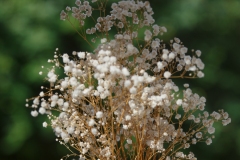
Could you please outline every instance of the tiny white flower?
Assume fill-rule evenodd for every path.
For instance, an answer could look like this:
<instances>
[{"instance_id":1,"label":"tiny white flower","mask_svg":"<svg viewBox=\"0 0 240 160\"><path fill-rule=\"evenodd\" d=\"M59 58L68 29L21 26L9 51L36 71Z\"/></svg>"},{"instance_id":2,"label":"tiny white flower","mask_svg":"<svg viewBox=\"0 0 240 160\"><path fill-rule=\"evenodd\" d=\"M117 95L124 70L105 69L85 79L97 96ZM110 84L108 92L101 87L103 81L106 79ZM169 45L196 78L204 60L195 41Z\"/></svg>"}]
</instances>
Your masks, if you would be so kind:
<instances>
[{"instance_id":1,"label":"tiny white flower","mask_svg":"<svg viewBox=\"0 0 240 160\"><path fill-rule=\"evenodd\" d=\"M159 47L160 46L160 42L158 41L152 41L151 47L155 49Z\"/></svg>"},{"instance_id":2,"label":"tiny white flower","mask_svg":"<svg viewBox=\"0 0 240 160\"><path fill-rule=\"evenodd\" d=\"M85 57L85 52L79 52L77 53L79 58L84 59Z\"/></svg>"},{"instance_id":3,"label":"tiny white flower","mask_svg":"<svg viewBox=\"0 0 240 160\"><path fill-rule=\"evenodd\" d=\"M96 122L95 123L94 119L90 119L88 123L88 124L90 127L94 125Z\"/></svg>"},{"instance_id":4,"label":"tiny white flower","mask_svg":"<svg viewBox=\"0 0 240 160\"><path fill-rule=\"evenodd\" d=\"M145 35L144 39L146 40L144 41L149 41L152 37L152 32L151 34L150 30L146 30L144 33Z\"/></svg>"},{"instance_id":5,"label":"tiny white flower","mask_svg":"<svg viewBox=\"0 0 240 160\"><path fill-rule=\"evenodd\" d=\"M66 63L68 63L70 61L69 58L68 54L63 54L62 59L63 57L63 62Z\"/></svg>"},{"instance_id":6,"label":"tiny white flower","mask_svg":"<svg viewBox=\"0 0 240 160\"><path fill-rule=\"evenodd\" d=\"M197 142L196 138L193 138L192 140L192 144L196 144Z\"/></svg>"},{"instance_id":7,"label":"tiny white flower","mask_svg":"<svg viewBox=\"0 0 240 160\"><path fill-rule=\"evenodd\" d=\"M224 114L223 112L223 118L226 119L230 116L229 115L226 111Z\"/></svg>"},{"instance_id":8,"label":"tiny white flower","mask_svg":"<svg viewBox=\"0 0 240 160\"><path fill-rule=\"evenodd\" d=\"M164 131L163 136L168 136L168 134L169 133L165 132Z\"/></svg>"},{"instance_id":9,"label":"tiny white flower","mask_svg":"<svg viewBox=\"0 0 240 160\"><path fill-rule=\"evenodd\" d=\"M129 91L130 91L131 94L136 94L137 93L137 89L135 87L131 87Z\"/></svg>"},{"instance_id":10,"label":"tiny white flower","mask_svg":"<svg viewBox=\"0 0 240 160\"><path fill-rule=\"evenodd\" d=\"M31 111L31 115L34 117L37 117L38 116L38 112L35 110L33 111Z\"/></svg>"},{"instance_id":11,"label":"tiny white flower","mask_svg":"<svg viewBox=\"0 0 240 160\"><path fill-rule=\"evenodd\" d=\"M159 61L158 63L157 61L157 65L159 70L163 69L164 66L162 62Z\"/></svg>"},{"instance_id":12,"label":"tiny white flower","mask_svg":"<svg viewBox=\"0 0 240 160\"><path fill-rule=\"evenodd\" d=\"M190 65L191 63L191 57L190 56L186 56L185 55L184 60L187 65ZM181 47L181 49L182 49L182 48Z\"/></svg>"},{"instance_id":13,"label":"tiny white flower","mask_svg":"<svg viewBox=\"0 0 240 160\"><path fill-rule=\"evenodd\" d=\"M96 114L96 118L98 118L98 119L103 117L103 112L102 111L98 111Z\"/></svg>"},{"instance_id":14,"label":"tiny white flower","mask_svg":"<svg viewBox=\"0 0 240 160\"><path fill-rule=\"evenodd\" d=\"M131 120L131 116L130 115L126 115L125 118L126 122L127 121Z\"/></svg>"},{"instance_id":15,"label":"tiny white flower","mask_svg":"<svg viewBox=\"0 0 240 160\"><path fill-rule=\"evenodd\" d=\"M212 143L212 139L210 138L209 137L206 141L206 144L209 145Z\"/></svg>"},{"instance_id":16,"label":"tiny white flower","mask_svg":"<svg viewBox=\"0 0 240 160\"><path fill-rule=\"evenodd\" d=\"M51 98L52 101L57 101L58 99L58 95L53 95Z\"/></svg>"},{"instance_id":17,"label":"tiny white flower","mask_svg":"<svg viewBox=\"0 0 240 160\"><path fill-rule=\"evenodd\" d=\"M39 97L43 97L44 96L44 92L42 90L39 95L41 96Z\"/></svg>"},{"instance_id":18,"label":"tiny white flower","mask_svg":"<svg viewBox=\"0 0 240 160\"><path fill-rule=\"evenodd\" d=\"M128 144L132 144L132 140L128 138L127 141Z\"/></svg>"},{"instance_id":19,"label":"tiny white flower","mask_svg":"<svg viewBox=\"0 0 240 160\"><path fill-rule=\"evenodd\" d=\"M68 102L64 102L63 105L63 106L66 110L69 106L69 103Z\"/></svg>"},{"instance_id":20,"label":"tiny white flower","mask_svg":"<svg viewBox=\"0 0 240 160\"><path fill-rule=\"evenodd\" d=\"M196 66L195 65L190 67L189 66L189 71L193 71L197 70Z\"/></svg>"},{"instance_id":21,"label":"tiny white flower","mask_svg":"<svg viewBox=\"0 0 240 160\"><path fill-rule=\"evenodd\" d=\"M180 52L183 54L187 53L188 49L189 48L184 47L180 49Z\"/></svg>"},{"instance_id":22,"label":"tiny white flower","mask_svg":"<svg viewBox=\"0 0 240 160\"><path fill-rule=\"evenodd\" d=\"M196 134L196 138L202 138L202 133L201 132L197 132Z\"/></svg>"},{"instance_id":23,"label":"tiny white flower","mask_svg":"<svg viewBox=\"0 0 240 160\"><path fill-rule=\"evenodd\" d=\"M102 40L101 38L101 43L106 43L107 41L106 37L105 39L104 37Z\"/></svg>"},{"instance_id":24,"label":"tiny white flower","mask_svg":"<svg viewBox=\"0 0 240 160\"><path fill-rule=\"evenodd\" d=\"M68 134L70 134L74 133L75 128L71 126L72 127L68 127L67 130Z\"/></svg>"},{"instance_id":25,"label":"tiny white flower","mask_svg":"<svg viewBox=\"0 0 240 160\"><path fill-rule=\"evenodd\" d=\"M45 122L43 122L43 127L45 127L46 128L48 124Z\"/></svg>"},{"instance_id":26,"label":"tiny white flower","mask_svg":"<svg viewBox=\"0 0 240 160\"><path fill-rule=\"evenodd\" d=\"M61 87L64 89L68 87L68 82L66 81L62 81L61 83Z\"/></svg>"},{"instance_id":27,"label":"tiny white flower","mask_svg":"<svg viewBox=\"0 0 240 160\"><path fill-rule=\"evenodd\" d=\"M174 43L173 46L174 50L178 52L180 47L180 45L176 43Z\"/></svg>"},{"instance_id":28,"label":"tiny white flower","mask_svg":"<svg viewBox=\"0 0 240 160\"><path fill-rule=\"evenodd\" d=\"M168 156L167 155L166 160L170 160L172 159Z\"/></svg>"},{"instance_id":29,"label":"tiny white flower","mask_svg":"<svg viewBox=\"0 0 240 160\"><path fill-rule=\"evenodd\" d=\"M124 84L124 88L125 87L127 88L131 86L131 81L129 80L125 80Z\"/></svg>"},{"instance_id":30,"label":"tiny white flower","mask_svg":"<svg viewBox=\"0 0 240 160\"><path fill-rule=\"evenodd\" d=\"M91 132L93 135L97 135L98 134L98 130L96 128L92 128L91 131Z\"/></svg>"},{"instance_id":31,"label":"tiny white flower","mask_svg":"<svg viewBox=\"0 0 240 160\"><path fill-rule=\"evenodd\" d=\"M200 78L204 77L204 73L202 71L198 71L197 74L198 77Z\"/></svg>"},{"instance_id":32,"label":"tiny white flower","mask_svg":"<svg viewBox=\"0 0 240 160\"><path fill-rule=\"evenodd\" d=\"M169 57L167 58L171 59L174 59L175 58L175 54L172 52L168 55Z\"/></svg>"},{"instance_id":33,"label":"tiny white flower","mask_svg":"<svg viewBox=\"0 0 240 160\"><path fill-rule=\"evenodd\" d=\"M196 50L195 52L198 57L202 56L201 55L201 51L200 50Z\"/></svg>"},{"instance_id":34,"label":"tiny white flower","mask_svg":"<svg viewBox=\"0 0 240 160\"><path fill-rule=\"evenodd\" d=\"M208 128L208 132L209 134L213 134L215 132L215 128L211 126L209 127Z\"/></svg>"},{"instance_id":35,"label":"tiny white flower","mask_svg":"<svg viewBox=\"0 0 240 160\"><path fill-rule=\"evenodd\" d=\"M178 113L175 117L175 119L180 119L181 117L180 113L179 115Z\"/></svg>"},{"instance_id":36,"label":"tiny white flower","mask_svg":"<svg viewBox=\"0 0 240 160\"><path fill-rule=\"evenodd\" d=\"M169 71L165 71L167 72L164 72L164 77L167 79L171 77L171 73Z\"/></svg>"},{"instance_id":37,"label":"tiny white flower","mask_svg":"<svg viewBox=\"0 0 240 160\"><path fill-rule=\"evenodd\" d=\"M72 68L70 66L66 65L64 66L64 70L67 74L68 73L72 71Z\"/></svg>"},{"instance_id":38,"label":"tiny white flower","mask_svg":"<svg viewBox=\"0 0 240 160\"><path fill-rule=\"evenodd\" d=\"M45 114L46 113L46 109L42 107L39 108L39 113L41 114Z\"/></svg>"},{"instance_id":39,"label":"tiny white flower","mask_svg":"<svg viewBox=\"0 0 240 160\"><path fill-rule=\"evenodd\" d=\"M122 68L122 71L123 75L127 76L131 75L130 74L127 68L123 67L125 68Z\"/></svg>"},{"instance_id":40,"label":"tiny white flower","mask_svg":"<svg viewBox=\"0 0 240 160\"><path fill-rule=\"evenodd\" d=\"M123 129L127 130L128 129L128 125L123 125Z\"/></svg>"}]
</instances>

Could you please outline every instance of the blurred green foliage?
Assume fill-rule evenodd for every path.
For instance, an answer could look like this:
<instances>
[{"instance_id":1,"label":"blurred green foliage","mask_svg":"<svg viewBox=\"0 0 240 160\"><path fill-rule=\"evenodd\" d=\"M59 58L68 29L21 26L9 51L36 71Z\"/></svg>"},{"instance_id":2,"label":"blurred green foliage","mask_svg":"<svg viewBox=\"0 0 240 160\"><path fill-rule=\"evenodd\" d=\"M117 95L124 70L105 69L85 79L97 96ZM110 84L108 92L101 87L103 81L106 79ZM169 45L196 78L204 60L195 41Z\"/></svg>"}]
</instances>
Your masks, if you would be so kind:
<instances>
[{"instance_id":1,"label":"blurred green foliage","mask_svg":"<svg viewBox=\"0 0 240 160\"><path fill-rule=\"evenodd\" d=\"M47 59L52 58L55 48L58 47L60 51L70 53L74 50L78 51L89 50L84 42L76 33L67 22L60 21L59 16L61 10L68 6L73 6L75 1L35 0L2 0L0 7L0 107L1 127L0 134L0 159L3 160L19 159L17 160L33 159L37 160L48 159L59 159L69 152L57 142L56 143L54 134L50 128L44 129L41 123L47 119L45 116L31 117L30 110L25 107L25 99L35 95L39 94L41 85L48 85L44 81L44 77L37 74L41 70L46 73L48 66ZM161 38L167 41L171 39L175 36L181 39L188 48L200 49L202 52L202 58L205 63L205 78L201 79L187 80L174 80L180 85L187 81L194 90L207 98L207 108L209 111L216 110L223 108L228 111L232 119L232 123L228 126L217 125L216 137L213 141L213 145L207 146L203 143L192 148L199 160L211 160L216 159L220 160L233 159L240 159L240 70L240 55L239 51L240 43L240 1L238 0L170 0L150 0L152 8L155 13L154 17L159 25L166 26L169 31ZM40 68L44 65L45 69Z\"/></svg>"}]
</instances>

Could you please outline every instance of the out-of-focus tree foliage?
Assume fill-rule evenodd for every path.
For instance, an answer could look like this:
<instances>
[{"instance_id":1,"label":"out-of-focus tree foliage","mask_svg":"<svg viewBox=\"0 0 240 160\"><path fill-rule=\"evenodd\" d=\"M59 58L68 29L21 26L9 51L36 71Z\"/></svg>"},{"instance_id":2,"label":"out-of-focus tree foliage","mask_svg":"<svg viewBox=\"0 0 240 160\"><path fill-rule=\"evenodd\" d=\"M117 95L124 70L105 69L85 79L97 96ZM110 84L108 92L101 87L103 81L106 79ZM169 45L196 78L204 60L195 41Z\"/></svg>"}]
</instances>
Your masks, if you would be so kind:
<instances>
[{"instance_id":1,"label":"out-of-focus tree foliage","mask_svg":"<svg viewBox=\"0 0 240 160\"><path fill-rule=\"evenodd\" d=\"M0 125L2 126L0 132L0 160L51 159L59 159L69 152L57 142L56 143L54 134L50 128L44 129L41 123L46 120L46 116L31 117L30 110L25 107L25 99L38 94L40 90L40 85L48 85L44 81L44 76L40 76L37 72L42 71L46 73L49 65L46 60L52 57L56 46L63 52L82 51L89 50L84 42L76 33L67 22L60 21L59 16L60 11L68 5L73 6L74 0L69 1L59 0L2 0L0 3L0 119ZM202 52L202 58L205 63L205 77L202 79L174 80L180 84L187 82L201 95L206 96L207 100L207 107L209 111L216 110L223 108L228 111L232 119L232 123L228 127L214 126L217 128L216 137L213 141L212 145L208 146L204 143L192 147L192 148L199 160L211 160L216 159L220 160L233 159L240 159L240 83L240 53L239 49L240 45L240 0L151 0L151 5L155 13L154 17L159 25L166 26L169 31L161 38L164 40L169 40L175 36L181 39L186 47L190 49L200 49ZM45 69L40 68L44 65Z\"/></svg>"}]
</instances>

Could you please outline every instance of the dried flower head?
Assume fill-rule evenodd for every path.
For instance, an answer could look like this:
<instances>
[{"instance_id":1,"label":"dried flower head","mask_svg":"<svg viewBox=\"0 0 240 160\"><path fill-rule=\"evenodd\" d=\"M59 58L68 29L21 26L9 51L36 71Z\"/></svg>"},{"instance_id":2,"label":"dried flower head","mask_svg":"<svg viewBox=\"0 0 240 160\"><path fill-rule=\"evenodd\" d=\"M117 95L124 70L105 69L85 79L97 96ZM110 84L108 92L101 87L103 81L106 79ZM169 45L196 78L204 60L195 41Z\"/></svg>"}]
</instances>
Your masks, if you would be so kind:
<instances>
[{"instance_id":1,"label":"dried flower head","mask_svg":"<svg viewBox=\"0 0 240 160\"><path fill-rule=\"evenodd\" d=\"M188 54L188 48L183 45L179 38L175 38L168 43L163 42L159 37L168 30L154 23L153 12L149 2L134 1L130 0L112 3L110 14L106 15L105 11L106 1L91 0L97 7L92 7L88 1L77 0L74 8L67 7L60 15L60 19L69 21L72 25L70 13L78 22L81 29L76 32L91 46L98 38L101 43L90 52L73 52L72 55L65 53L61 55L57 49L53 60L47 60L54 65L49 71L46 78L50 85L49 89L44 87L38 96L33 98L31 115L35 117L40 113L48 116L50 122L44 122L43 127L51 126L55 133L60 144L64 144L71 152L70 156L79 157L80 160L89 159L137 159L141 160L150 159L170 160L175 159L196 159L193 153L186 154L181 151L199 142L205 141L207 145L213 143L210 137L215 132L214 123L221 120L224 126L232 122L227 113L222 110L218 112L208 113L205 109L206 99L191 90L188 84L184 84L185 89L180 92L178 86L173 82L174 78L200 78L204 76L204 63L200 60L201 51L197 50L194 54ZM94 26L85 30L85 20L92 15L92 11L99 11L101 16L96 18ZM61 69L65 73L64 78L60 78L54 70ZM140 29L144 31L144 37L139 36ZM96 36L93 40L88 39L90 34ZM110 31L116 31L112 38Z\"/></svg>"}]
</instances>

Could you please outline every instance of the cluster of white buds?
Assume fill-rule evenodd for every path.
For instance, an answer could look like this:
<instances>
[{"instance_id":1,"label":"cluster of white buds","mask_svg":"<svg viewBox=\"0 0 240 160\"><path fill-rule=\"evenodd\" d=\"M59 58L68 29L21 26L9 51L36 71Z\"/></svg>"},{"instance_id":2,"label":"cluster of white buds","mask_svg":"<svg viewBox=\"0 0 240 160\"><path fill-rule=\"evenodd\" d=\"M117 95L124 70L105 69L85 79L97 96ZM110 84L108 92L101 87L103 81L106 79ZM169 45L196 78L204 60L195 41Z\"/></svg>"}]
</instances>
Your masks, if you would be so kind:
<instances>
[{"instance_id":1,"label":"cluster of white buds","mask_svg":"<svg viewBox=\"0 0 240 160\"><path fill-rule=\"evenodd\" d=\"M54 64L48 73L46 78L50 84L49 88L44 87L38 96L33 98L33 104L29 107L33 108L31 115L35 117L39 114L48 114L49 122L43 122L43 127L52 126L59 142L67 147L71 152L70 156L78 156L80 160L89 159L137 159L141 160L150 159L170 160L183 159L196 160L195 155L191 152L187 154L180 151L205 140L207 145L212 144L213 133L215 132L214 123L221 120L224 126L231 122L228 114L222 110L218 112L208 113L205 109L206 99L191 91L188 84L184 84L185 89L179 92L179 87L174 84L173 78L200 78L204 76L204 64L200 59L201 51L197 50L188 55L188 50L178 38L174 38L167 44L158 38L168 29L154 23L153 12L149 2L145 2L129 0L112 4L110 15L105 15L106 1L92 1L97 7L90 6L89 2L76 0L77 7L68 7L60 15L62 20L67 20L71 23L69 14L72 10L72 15L80 24L79 35L90 44L87 34L94 34L101 42L93 53L73 51L71 55L66 53L61 55L57 48L53 60L47 61ZM82 32L85 18L92 17L93 11L99 11L102 16L97 18L95 26ZM65 71L63 78L56 74L55 70L61 68ZM110 29L118 31L111 39ZM76 149L74 153L71 148ZM140 32L144 33L142 37Z\"/></svg>"}]
</instances>

